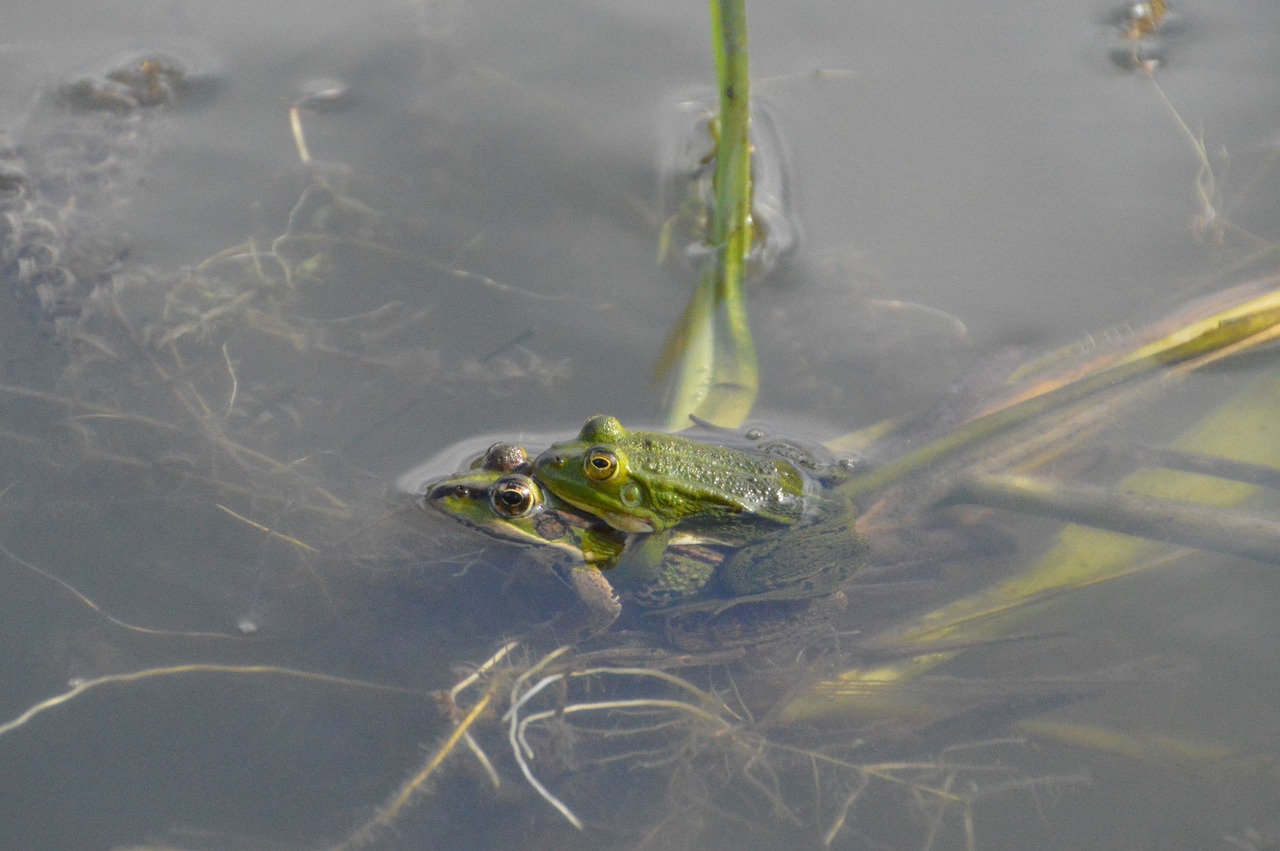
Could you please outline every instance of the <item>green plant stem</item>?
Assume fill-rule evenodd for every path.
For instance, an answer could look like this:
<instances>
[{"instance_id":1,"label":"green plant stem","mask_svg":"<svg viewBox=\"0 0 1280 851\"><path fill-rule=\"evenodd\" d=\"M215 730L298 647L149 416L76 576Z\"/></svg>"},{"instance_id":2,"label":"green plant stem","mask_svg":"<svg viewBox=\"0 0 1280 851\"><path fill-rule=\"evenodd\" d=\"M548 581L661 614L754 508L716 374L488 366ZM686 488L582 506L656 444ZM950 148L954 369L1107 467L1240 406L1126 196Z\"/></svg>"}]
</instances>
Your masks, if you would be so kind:
<instances>
[{"instance_id":1,"label":"green plant stem","mask_svg":"<svg viewBox=\"0 0 1280 851\"><path fill-rule=\"evenodd\" d=\"M745 0L711 0L712 39L715 48L719 101L719 127L713 183L715 197L707 236L712 249L703 265L699 286L677 330L684 352L669 415L669 426L678 429L689 425L691 415L723 427L737 427L748 417L759 389L756 353L748 320L743 289L746 261L751 246L750 97Z\"/></svg>"},{"instance_id":2,"label":"green plant stem","mask_svg":"<svg viewBox=\"0 0 1280 851\"><path fill-rule=\"evenodd\" d=\"M1110 488L1024 476L987 474L965 476L959 480L949 499L1026 513L1038 514L1067 522L1270 563L1280 563L1280 524L1268 518L1210 509L1201 504L1188 503L1141 494L1126 493Z\"/></svg>"},{"instance_id":3,"label":"green plant stem","mask_svg":"<svg viewBox=\"0 0 1280 851\"><path fill-rule=\"evenodd\" d=\"M944 437L927 444L853 480L840 489L849 497L862 497L928 465L1003 434L1037 416L1130 381L1155 374L1162 368L1179 366L1185 371L1215 360L1236 346L1244 346L1252 339L1270 341L1280 323L1280 292L1269 291L1240 305L1221 311L1185 327L1097 371L1052 390L991 412L960 426Z\"/></svg>"}]
</instances>

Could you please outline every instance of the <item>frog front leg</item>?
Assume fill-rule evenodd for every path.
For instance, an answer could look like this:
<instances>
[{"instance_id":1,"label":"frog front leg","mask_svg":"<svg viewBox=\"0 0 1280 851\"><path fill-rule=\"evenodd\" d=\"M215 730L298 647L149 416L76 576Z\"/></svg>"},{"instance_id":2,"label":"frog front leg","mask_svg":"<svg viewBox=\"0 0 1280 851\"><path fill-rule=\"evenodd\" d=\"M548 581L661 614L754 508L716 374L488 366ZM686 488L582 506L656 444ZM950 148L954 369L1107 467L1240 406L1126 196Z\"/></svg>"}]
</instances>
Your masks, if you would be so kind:
<instances>
[{"instance_id":1,"label":"frog front leg","mask_svg":"<svg viewBox=\"0 0 1280 851\"><path fill-rule=\"evenodd\" d=\"M624 591L628 600L643 608L660 608L696 596L710 583L717 567L723 561L723 554L713 548L686 542L671 529L661 532L628 535L625 548L610 576L616 586Z\"/></svg>"},{"instance_id":2,"label":"frog front leg","mask_svg":"<svg viewBox=\"0 0 1280 851\"><path fill-rule=\"evenodd\" d=\"M621 602L613 584L605 573L617 563L624 550L625 536L605 524L593 524L582 531L580 545L584 563L572 563L563 566L557 571L573 591L578 603L573 612L563 614L555 619L552 626L562 631L567 627L577 635L595 635L608 629L621 614Z\"/></svg>"},{"instance_id":3,"label":"frog front leg","mask_svg":"<svg viewBox=\"0 0 1280 851\"><path fill-rule=\"evenodd\" d=\"M618 564L627 545L627 539L625 535L607 524L597 521L581 531L579 546L584 562L600 570L610 570Z\"/></svg>"},{"instance_id":4,"label":"frog front leg","mask_svg":"<svg viewBox=\"0 0 1280 851\"><path fill-rule=\"evenodd\" d=\"M558 617L553 627L569 626L578 634L593 635L606 631L620 615L622 606L619 597L612 584L599 568L585 564L574 564L568 567L565 578L580 603L575 612Z\"/></svg>"}]
</instances>

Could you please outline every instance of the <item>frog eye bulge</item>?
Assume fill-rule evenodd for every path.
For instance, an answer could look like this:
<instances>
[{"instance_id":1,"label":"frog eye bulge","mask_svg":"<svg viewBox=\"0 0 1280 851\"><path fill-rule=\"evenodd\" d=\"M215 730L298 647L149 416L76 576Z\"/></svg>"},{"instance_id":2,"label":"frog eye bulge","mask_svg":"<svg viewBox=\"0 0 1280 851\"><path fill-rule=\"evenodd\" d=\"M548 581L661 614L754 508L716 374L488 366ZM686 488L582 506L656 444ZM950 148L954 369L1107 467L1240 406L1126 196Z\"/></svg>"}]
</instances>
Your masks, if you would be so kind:
<instances>
[{"instance_id":1,"label":"frog eye bulge","mask_svg":"<svg viewBox=\"0 0 1280 851\"><path fill-rule=\"evenodd\" d=\"M531 512L538 505L538 497L528 480L521 477L510 477L499 481L492 490L491 503L494 510L501 517L512 518L521 517Z\"/></svg>"},{"instance_id":2,"label":"frog eye bulge","mask_svg":"<svg viewBox=\"0 0 1280 851\"><path fill-rule=\"evenodd\" d=\"M618 458L614 453L600 447L595 447L587 452L583 462L584 474L590 479L597 481L606 481L617 474L619 467Z\"/></svg>"},{"instance_id":3,"label":"frog eye bulge","mask_svg":"<svg viewBox=\"0 0 1280 851\"><path fill-rule=\"evenodd\" d=\"M481 458L472 463L471 468L503 473L515 472L529 466L530 460L526 451L521 445L512 443L500 442L492 445Z\"/></svg>"}]
</instances>

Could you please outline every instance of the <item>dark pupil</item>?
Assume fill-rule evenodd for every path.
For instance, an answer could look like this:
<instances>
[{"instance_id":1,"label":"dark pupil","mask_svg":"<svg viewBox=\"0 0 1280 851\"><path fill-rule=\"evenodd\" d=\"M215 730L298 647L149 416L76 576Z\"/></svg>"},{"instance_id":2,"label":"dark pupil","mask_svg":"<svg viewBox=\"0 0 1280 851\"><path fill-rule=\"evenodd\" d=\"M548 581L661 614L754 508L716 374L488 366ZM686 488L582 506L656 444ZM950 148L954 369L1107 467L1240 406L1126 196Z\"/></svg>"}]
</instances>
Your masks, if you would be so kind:
<instances>
[{"instance_id":1,"label":"dark pupil","mask_svg":"<svg viewBox=\"0 0 1280 851\"><path fill-rule=\"evenodd\" d=\"M509 488L500 492L499 497L503 504L511 508L518 508L524 503L525 499L523 492L515 488Z\"/></svg>"},{"instance_id":2,"label":"dark pupil","mask_svg":"<svg viewBox=\"0 0 1280 851\"><path fill-rule=\"evenodd\" d=\"M607 458L599 456L593 458L591 462L596 469L603 470L607 469L609 466L609 462Z\"/></svg>"}]
</instances>

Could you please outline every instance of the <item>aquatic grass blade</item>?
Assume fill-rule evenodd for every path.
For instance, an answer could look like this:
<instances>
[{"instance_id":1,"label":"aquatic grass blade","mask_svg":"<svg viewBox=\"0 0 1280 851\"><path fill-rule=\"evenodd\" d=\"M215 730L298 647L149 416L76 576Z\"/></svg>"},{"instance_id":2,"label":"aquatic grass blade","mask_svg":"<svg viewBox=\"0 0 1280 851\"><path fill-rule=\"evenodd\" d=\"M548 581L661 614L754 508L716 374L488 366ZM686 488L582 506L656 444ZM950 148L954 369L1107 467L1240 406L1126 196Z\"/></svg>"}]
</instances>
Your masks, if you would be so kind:
<instances>
[{"instance_id":1,"label":"aquatic grass blade","mask_svg":"<svg viewBox=\"0 0 1280 851\"><path fill-rule=\"evenodd\" d=\"M1032 567L981 591L931 611L874 639L873 645L902 653L919 652L900 662L848 670L816 684L784 706L778 715L786 721L822 719L828 721L867 710L872 694L877 705L894 705L898 688L954 658L960 651L934 652L939 645L967 646L996 638L1064 592L1081 589L1167 563L1162 545L1135 535L1072 524L1063 529L1055 546ZM1040 385L1040 395L1027 396L976 418L935 443L907 455L909 462L889 465L894 477L882 476L881 486L1063 405L1099 394L1099 404L1105 403L1107 389L1167 367L1186 372L1271 342L1280 326L1280 289L1240 288L1232 292L1239 301L1202 317L1181 314L1182 324L1153 341L1108 358L1107 362L1066 382ZM1175 452L1228 459L1262 467L1280 467L1280 373L1265 373L1186 432L1173 444ZM1205 510L1204 524L1213 524L1211 510L1240 505L1260 490L1258 484L1172 469L1147 467L1128 475L1117 487L1126 494L1185 503L1191 513L1198 506ZM1016 507L1011 492L1027 481L1005 476L986 480L993 488L1003 480L1006 507ZM1265 543L1251 557L1275 560ZM1230 529L1217 528L1212 535L1232 537ZM1080 510L1082 520L1097 512Z\"/></svg>"},{"instance_id":2,"label":"aquatic grass blade","mask_svg":"<svg viewBox=\"0 0 1280 851\"><path fill-rule=\"evenodd\" d=\"M667 425L674 430L690 426L693 417L723 427L734 428L747 419L758 393L758 371L756 354L748 320L743 289L746 260L751 247L750 98L745 0L711 0L712 41L715 48L719 102L719 117L713 182L714 198L707 238L710 250L703 263L699 283L689 305L664 346L656 371L659 379L674 367L676 374L668 406Z\"/></svg>"}]
</instances>

